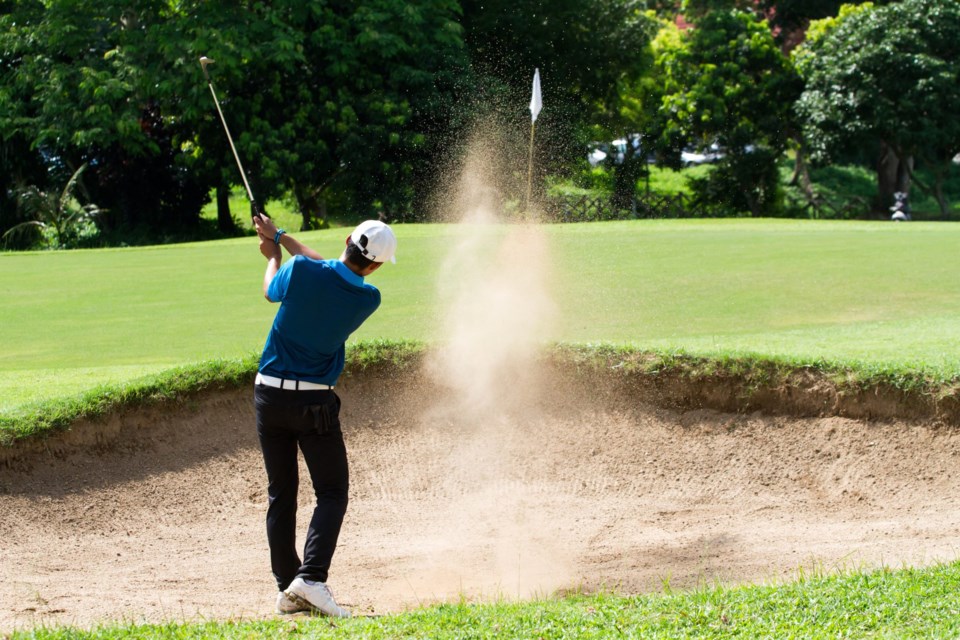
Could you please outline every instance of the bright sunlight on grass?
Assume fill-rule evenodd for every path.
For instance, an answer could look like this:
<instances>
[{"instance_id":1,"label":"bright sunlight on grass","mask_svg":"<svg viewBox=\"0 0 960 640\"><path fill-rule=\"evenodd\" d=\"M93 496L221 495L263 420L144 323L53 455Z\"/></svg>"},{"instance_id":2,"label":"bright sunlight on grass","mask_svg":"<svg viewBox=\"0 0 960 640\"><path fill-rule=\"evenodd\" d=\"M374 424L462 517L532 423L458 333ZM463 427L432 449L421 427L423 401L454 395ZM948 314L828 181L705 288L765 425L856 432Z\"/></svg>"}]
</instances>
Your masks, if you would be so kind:
<instances>
[{"instance_id":1,"label":"bright sunlight on grass","mask_svg":"<svg viewBox=\"0 0 960 640\"><path fill-rule=\"evenodd\" d=\"M640 221L544 226L552 250L551 285L559 313L551 329L544 325L544 341L611 342L656 349L680 349L699 354L752 353L799 359L878 363L952 376L960 374L955 345L960 342L959 228L937 223L829 222L773 220L712 220L704 221ZM7 298L0 315L7 343L0 379L3 409L30 400L70 393L105 382L202 360L241 357L259 351L275 310L261 295L263 260L252 237L213 242L142 248L0 255L0 285ZM445 249L460 233L503 235L507 226L396 225L400 246L397 262L370 278L383 292L384 305L354 337L436 341L441 320L437 289ZM338 256L346 236L341 228L300 235L326 256ZM31 378L49 381L41 386L23 384Z\"/></svg>"}]
</instances>

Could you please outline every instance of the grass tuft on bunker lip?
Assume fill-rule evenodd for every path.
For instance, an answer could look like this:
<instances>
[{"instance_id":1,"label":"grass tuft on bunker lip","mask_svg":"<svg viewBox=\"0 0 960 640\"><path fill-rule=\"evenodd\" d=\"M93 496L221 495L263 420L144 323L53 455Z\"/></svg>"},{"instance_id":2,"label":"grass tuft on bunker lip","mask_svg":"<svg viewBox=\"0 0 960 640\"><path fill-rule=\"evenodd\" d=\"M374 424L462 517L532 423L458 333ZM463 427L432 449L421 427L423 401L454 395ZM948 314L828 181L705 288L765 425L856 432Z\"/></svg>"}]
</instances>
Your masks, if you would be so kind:
<instances>
[{"instance_id":1,"label":"grass tuft on bunker lip","mask_svg":"<svg viewBox=\"0 0 960 640\"><path fill-rule=\"evenodd\" d=\"M100 417L126 408L144 406L170 401L209 389L234 387L252 380L257 364L257 356L251 355L243 358L215 360L173 368L163 372L118 384L100 385L82 394L22 405L0 415L0 445L8 446L19 440L34 437L43 437L68 427L77 420Z\"/></svg>"},{"instance_id":2,"label":"grass tuft on bunker lip","mask_svg":"<svg viewBox=\"0 0 960 640\"><path fill-rule=\"evenodd\" d=\"M616 637L659 638L801 637L806 638L874 637L908 638L955 637L960 633L960 561L922 568L882 569L867 571L844 569L829 575L822 571L800 575L790 583L733 587L706 585L696 590L673 592L665 580L664 593L628 596L605 593L523 602L502 602L476 605L461 601L382 617L341 620L296 617L217 622L105 625L88 630L65 627L42 627L12 634L11 640L85 638L112 640L123 638L280 638L299 637L322 638L574 638L583 639Z\"/></svg>"},{"instance_id":3,"label":"grass tuft on bunker lip","mask_svg":"<svg viewBox=\"0 0 960 640\"><path fill-rule=\"evenodd\" d=\"M960 379L943 371L921 370L899 363L872 362L853 359L833 360L770 355L744 351L699 352L682 349L639 349L634 346L603 342L590 343L557 343L551 346L551 355L568 361L579 367L600 367L654 375L665 372L678 373L692 379L707 379L711 377L724 376L741 378L745 385L783 383L797 373L805 371L821 375L833 382L840 391L859 391L883 386L903 392L927 394L940 397L953 394Z\"/></svg>"},{"instance_id":4,"label":"grass tuft on bunker lip","mask_svg":"<svg viewBox=\"0 0 960 640\"><path fill-rule=\"evenodd\" d=\"M875 391L895 391L907 397L935 402L960 399L960 379L896 366L865 362L834 362L738 353L699 354L676 350L649 350L611 343L557 344L546 347L542 356L557 365L586 373L601 370L607 373L638 376L653 381L666 376L707 384L721 382L737 387L740 405L724 408L731 410L750 410L750 398L755 391L788 385L799 376L809 373L831 383L839 394L863 394ZM101 385L83 394L23 405L0 415L0 446L10 446L25 439L49 436L78 420L95 418L125 409L181 400L193 394L214 389L229 389L251 384L257 368L258 356L252 353L242 358L212 360L176 368L121 384ZM417 367L430 347L419 341L378 339L348 345L344 377L359 375L373 367L388 367L395 371Z\"/></svg>"},{"instance_id":5,"label":"grass tuft on bunker lip","mask_svg":"<svg viewBox=\"0 0 960 640\"><path fill-rule=\"evenodd\" d=\"M67 428L78 420L95 418L126 409L179 400L194 394L210 390L235 388L252 383L258 364L259 354L253 353L241 358L211 360L179 367L119 384L100 385L82 394L22 405L0 415L0 446L10 446L20 440L37 437L45 437ZM371 365L389 364L394 367L409 366L424 349L423 344L412 341L373 340L352 345L347 351L347 374L361 371Z\"/></svg>"}]
</instances>

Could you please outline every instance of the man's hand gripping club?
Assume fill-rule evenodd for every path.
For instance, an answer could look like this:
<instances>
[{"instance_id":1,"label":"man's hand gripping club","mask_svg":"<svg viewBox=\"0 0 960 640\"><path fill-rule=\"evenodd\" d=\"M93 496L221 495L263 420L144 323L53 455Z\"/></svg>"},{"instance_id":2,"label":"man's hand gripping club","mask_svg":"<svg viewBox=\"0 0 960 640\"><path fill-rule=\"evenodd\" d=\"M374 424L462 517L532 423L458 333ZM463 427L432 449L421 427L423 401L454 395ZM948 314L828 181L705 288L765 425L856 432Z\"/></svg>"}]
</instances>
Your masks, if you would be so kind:
<instances>
[{"instance_id":1,"label":"man's hand gripping club","mask_svg":"<svg viewBox=\"0 0 960 640\"><path fill-rule=\"evenodd\" d=\"M262 212L259 216L252 217L252 220L261 241L266 240L273 242L279 247L286 249L290 256L303 255L312 259L319 260L324 259L321 255L311 248L287 234L285 230L278 228L274 222Z\"/></svg>"},{"instance_id":2,"label":"man's hand gripping club","mask_svg":"<svg viewBox=\"0 0 960 640\"><path fill-rule=\"evenodd\" d=\"M318 260L323 260L322 256L311 248L301 243L281 229L265 214L262 213L258 216L254 216L252 220L258 235L260 253L268 260L263 282L263 293L265 298L273 302L268 295L269 285L279 269L282 261L282 254L281 247L286 249L291 256L301 255Z\"/></svg>"}]
</instances>

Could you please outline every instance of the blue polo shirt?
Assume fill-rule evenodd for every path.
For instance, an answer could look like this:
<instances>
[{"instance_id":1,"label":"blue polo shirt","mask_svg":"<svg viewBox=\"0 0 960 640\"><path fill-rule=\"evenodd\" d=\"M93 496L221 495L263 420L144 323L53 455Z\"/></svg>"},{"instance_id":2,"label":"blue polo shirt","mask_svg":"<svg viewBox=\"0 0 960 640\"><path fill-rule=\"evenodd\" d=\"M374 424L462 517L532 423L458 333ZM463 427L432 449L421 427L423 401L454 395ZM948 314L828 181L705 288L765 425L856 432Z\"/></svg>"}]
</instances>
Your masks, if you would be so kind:
<instances>
[{"instance_id":1,"label":"blue polo shirt","mask_svg":"<svg viewBox=\"0 0 960 640\"><path fill-rule=\"evenodd\" d=\"M315 260L302 256L296 256L282 265L268 287L267 294L270 300L280 304L260 360L259 370L263 375L334 385L343 369L346 339L381 305L380 292L338 260Z\"/></svg>"}]
</instances>

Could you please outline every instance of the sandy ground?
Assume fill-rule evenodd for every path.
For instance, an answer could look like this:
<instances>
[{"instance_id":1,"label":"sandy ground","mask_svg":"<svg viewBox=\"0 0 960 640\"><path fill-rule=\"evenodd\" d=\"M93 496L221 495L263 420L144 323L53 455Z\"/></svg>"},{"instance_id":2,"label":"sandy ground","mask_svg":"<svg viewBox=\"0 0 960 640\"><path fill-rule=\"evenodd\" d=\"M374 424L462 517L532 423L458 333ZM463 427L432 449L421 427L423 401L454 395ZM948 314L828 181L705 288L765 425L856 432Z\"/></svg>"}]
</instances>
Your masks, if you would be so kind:
<instances>
[{"instance_id":1,"label":"sandy ground","mask_svg":"<svg viewBox=\"0 0 960 640\"><path fill-rule=\"evenodd\" d=\"M521 410L506 402L502 411L462 412L426 408L435 390L381 381L343 385L344 425L352 467L351 501L329 583L341 601L360 613L386 613L454 599L536 598L568 590L642 592L712 583L767 582L792 579L802 570L914 565L956 559L960 537L960 435L953 429L920 424L859 422L840 418L803 419L697 411L677 412L603 394L576 382L555 383ZM91 445L57 445L0 473L0 631L54 624L92 626L108 620L143 621L270 617L276 594L268 564L264 526L265 478L253 428L251 392L214 393L174 409L138 411L77 427L69 438L94 440ZM304 469L300 516L305 528L312 502Z\"/></svg>"}]
</instances>

